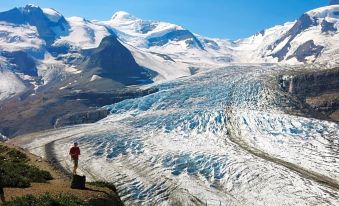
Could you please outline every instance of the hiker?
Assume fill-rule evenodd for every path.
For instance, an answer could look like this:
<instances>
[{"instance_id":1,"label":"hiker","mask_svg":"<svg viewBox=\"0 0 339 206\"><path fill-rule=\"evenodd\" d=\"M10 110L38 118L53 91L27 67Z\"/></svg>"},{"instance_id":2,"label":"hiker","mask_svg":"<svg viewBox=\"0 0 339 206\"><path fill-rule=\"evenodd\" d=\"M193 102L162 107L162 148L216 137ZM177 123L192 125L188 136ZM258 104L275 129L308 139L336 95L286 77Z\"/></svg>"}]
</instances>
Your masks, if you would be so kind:
<instances>
[{"instance_id":1,"label":"hiker","mask_svg":"<svg viewBox=\"0 0 339 206\"><path fill-rule=\"evenodd\" d=\"M0 201L1 199L0 203L4 203L5 202L4 189L4 181L3 176L5 175L3 170L0 168Z\"/></svg>"},{"instance_id":2,"label":"hiker","mask_svg":"<svg viewBox=\"0 0 339 206\"><path fill-rule=\"evenodd\" d=\"M73 175L76 175L77 174L76 171L78 167L78 163L80 152L80 147L79 149L78 144L79 143L75 142L72 148L71 148L69 153L74 164L73 171Z\"/></svg>"}]
</instances>

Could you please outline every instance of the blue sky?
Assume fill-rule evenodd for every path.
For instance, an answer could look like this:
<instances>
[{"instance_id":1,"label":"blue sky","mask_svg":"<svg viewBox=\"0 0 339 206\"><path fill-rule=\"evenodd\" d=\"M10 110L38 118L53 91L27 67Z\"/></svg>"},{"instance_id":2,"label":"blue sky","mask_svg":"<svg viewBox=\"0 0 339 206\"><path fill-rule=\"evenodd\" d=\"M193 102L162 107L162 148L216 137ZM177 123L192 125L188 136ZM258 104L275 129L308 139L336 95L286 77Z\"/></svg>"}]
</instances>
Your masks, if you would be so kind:
<instances>
[{"instance_id":1,"label":"blue sky","mask_svg":"<svg viewBox=\"0 0 339 206\"><path fill-rule=\"evenodd\" d=\"M87 19L107 20L117 11L126 11L135 16L145 19L165 21L180 25L195 33L210 37L215 37L233 39L237 39L247 37L263 29L279 24L296 19L303 13L307 11L318 7L327 5L330 0L0 0L0 10L2 11L32 3L44 7L50 7L57 10L67 17L72 16L81 16Z\"/></svg>"}]
</instances>

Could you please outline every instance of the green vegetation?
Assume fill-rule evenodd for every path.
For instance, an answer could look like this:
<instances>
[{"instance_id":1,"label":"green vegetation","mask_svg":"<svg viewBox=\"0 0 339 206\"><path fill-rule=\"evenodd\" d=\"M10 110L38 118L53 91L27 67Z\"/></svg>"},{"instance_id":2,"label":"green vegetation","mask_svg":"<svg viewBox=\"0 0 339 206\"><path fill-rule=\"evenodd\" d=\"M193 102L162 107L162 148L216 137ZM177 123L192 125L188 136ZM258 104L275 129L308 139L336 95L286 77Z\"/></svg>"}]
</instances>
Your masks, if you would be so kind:
<instances>
[{"instance_id":1,"label":"green vegetation","mask_svg":"<svg viewBox=\"0 0 339 206\"><path fill-rule=\"evenodd\" d=\"M31 182L45 182L49 180L53 179L50 173L46 171L41 170L34 166L28 164L29 159L28 159L27 155L19 151L0 144L0 167L3 173L2 179L5 187L29 187L31 184Z\"/></svg>"},{"instance_id":2,"label":"green vegetation","mask_svg":"<svg viewBox=\"0 0 339 206\"><path fill-rule=\"evenodd\" d=\"M116 188L113 183L102 181L96 181L94 182L88 182L87 184L98 187L105 187L111 190L112 191L117 192Z\"/></svg>"},{"instance_id":3,"label":"green vegetation","mask_svg":"<svg viewBox=\"0 0 339 206\"><path fill-rule=\"evenodd\" d=\"M3 206L85 206L89 205L87 204L82 200L74 196L68 195L61 195L53 196L49 194L46 194L39 197L35 197L32 195L28 195L20 197L18 197L9 202L4 203Z\"/></svg>"}]
</instances>

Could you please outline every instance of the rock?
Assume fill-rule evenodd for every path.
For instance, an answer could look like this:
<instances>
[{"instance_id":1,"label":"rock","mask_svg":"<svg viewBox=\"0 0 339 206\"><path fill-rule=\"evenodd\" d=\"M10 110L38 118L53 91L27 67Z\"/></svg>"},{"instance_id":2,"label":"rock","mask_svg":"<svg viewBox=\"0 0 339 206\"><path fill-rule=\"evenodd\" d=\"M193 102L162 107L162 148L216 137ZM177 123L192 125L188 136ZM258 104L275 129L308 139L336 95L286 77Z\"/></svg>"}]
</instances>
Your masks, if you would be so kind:
<instances>
[{"instance_id":1,"label":"rock","mask_svg":"<svg viewBox=\"0 0 339 206\"><path fill-rule=\"evenodd\" d=\"M336 28L335 23L329 22L325 20L323 20L321 24L322 29L321 30L321 31L326 33L331 32L337 32L338 29Z\"/></svg>"},{"instance_id":2,"label":"rock","mask_svg":"<svg viewBox=\"0 0 339 206\"><path fill-rule=\"evenodd\" d=\"M295 39L295 37L307 29L313 26L317 26L317 22L311 17L307 14L303 14L297 21L295 24L282 38L278 39L270 49L273 51L277 46L286 40L287 40L287 42L282 49L281 49L274 53L272 55L273 58L278 58L279 62L283 60L286 56L291 46L291 42Z\"/></svg>"},{"instance_id":3,"label":"rock","mask_svg":"<svg viewBox=\"0 0 339 206\"><path fill-rule=\"evenodd\" d=\"M279 84L282 90L297 98L301 100L305 106L305 108L309 108L308 113L314 113L313 117L322 119L324 118L335 121L339 121L339 68L334 68L334 69L302 73L282 75L279 79Z\"/></svg>"},{"instance_id":4,"label":"rock","mask_svg":"<svg viewBox=\"0 0 339 206\"><path fill-rule=\"evenodd\" d=\"M187 30L176 30L167 33L162 36L158 37L153 37L148 40L149 44L149 46L162 46L166 44L171 41L180 41L185 40L185 42L188 46L192 48L193 47L200 48L198 49L204 50L204 48L200 41L189 31Z\"/></svg>"},{"instance_id":5,"label":"rock","mask_svg":"<svg viewBox=\"0 0 339 206\"><path fill-rule=\"evenodd\" d=\"M0 133L0 142L3 141L7 141L8 139L8 138Z\"/></svg>"},{"instance_id":6,"label":"rock","mask_svg":"<svg viewBox=\"0 0 339 206\"><path fill-rule=\"evenodd\" d=\"M10 63L14 65L13 66L12 70L16 72L22 73L31 76L38 76L36 65L33 58L25 52L23 51L15 51L11 52L4 51L0 52L0 56L7 58Z\"/></svg>"},{"instance_id":7,"label":"rock","mask_svg":"<svg viewBox=\"0 0 339 206\"><path fill-rule=\"evenodd\" d=\"M110 111L104 110L93 110L95 111L77 112L79 113L68 114L62 117L57 119L54 126L56 128L69 125L83 124L86 123L93 123L102 119L108 116L109 112Z\"/></svg>"},{"instance_id":8,"label":"rock","mask_svg":"<svg viewBox=\"0 0 339 206\"><path fill-rule=\"evenodd\" d=\"M71 188L74 189L83 189L87 188L85 186L86 180L86 176L73 175L72 181L71 184Z\"/></svg>"},{"instance_id":9,"label":"rock","mask_svg":"<svg viewBox=\"0 0 339 206\"><path fill-rule=\"evenodd\" d=\"M316 96L322 93L339 90L339 68L335 68L333 69L321 71L311 72L289 76L285 75L280 78L280 84L283 89L284 90L292 94L302 96Z\"/></svg>"},{"instance_id":10,"label":"rock","mask_svg":"<svg viewBox=\"0 0 339 206\"><path fill-rule=\"evenodd\" d=\"M306 58L310 56L318 57L324 48L324 47L319 45L315 45L313 40L309 40L299 46L293 54L286 59L289 59L294 57L300 62L306 62Z\"/></svg>"},{"instance_id":11,"label":"rock","mask_svg":"<svg viewBox=\"0 0 339 206\"><path fill-rule=\"evenodd\" d=\"M102 78L106 78L120 83L124 85L135 85L153 82L152 77L157 75L156 72L146 69L138 65L131 52L125 47L119 41L116 36L112 35L103 38L99 46L96 48L84 50L83 52L87 57L81 66L85 71L101 77Z\"/></svg>"}]
</instances>

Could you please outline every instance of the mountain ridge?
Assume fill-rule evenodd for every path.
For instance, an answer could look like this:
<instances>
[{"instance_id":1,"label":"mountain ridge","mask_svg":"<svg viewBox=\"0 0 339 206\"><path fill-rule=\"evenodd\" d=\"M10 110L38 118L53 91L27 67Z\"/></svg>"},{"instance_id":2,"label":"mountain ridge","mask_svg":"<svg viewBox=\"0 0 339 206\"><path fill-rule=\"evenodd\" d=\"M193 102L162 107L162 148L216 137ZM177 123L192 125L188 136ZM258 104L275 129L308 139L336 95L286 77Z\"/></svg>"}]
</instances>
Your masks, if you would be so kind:
<instances>
[{"instance_id":1,"label":"mountain ridge","mask_svg":"<svg viewBox=\"0 0 339 206\"><path fill-rule=\"evenodd\" d=\"M2 70L13 72L26 84L33 84L35 88L44 85L60 76L79 74L82 72L81 63L86 57L84 50L98 48L105 37L114 35L121 44L130 51L137 64L154 74L150 82L166 81L189 75L194 71L209 69L223 66L233 63L272 63L295 64L313 63L330 64L338 64L339 54L339 36L338 32L339 24L339 5L332 1L332 5L319 8L307 12L294 22L266 29L248 38L235 41L205 37L191 32L181 26L165 22L148 20L143 20L123 11L115 12L109 21L91 21L81 17L70 17L66 18L59 12L50 8L41 8L35 5L28 5L0 13L0 28L1 54ZM30 62L31 68L22 68L23 62ZM20 73L26 74L24 78L20 77Z\"/></svg>"},{"instance_id":2,"label":"mountain ridge","mask_svg":"<svg viewBox=\"0 0 339 206\"><path fill-rule=\"evenodd\" d=\"M332 5L312 10L303 14L298 20L264 30L248 38L235 41L205 37L194 33L181 26L165 22L139 19L125 12L117 12L107 21L91 21L81 17L65 17L59 12L53 9L43 8L33 5L29 5L0 13L0 81L0 100L4 108L11 108L15 110L11 105L17 105L32 112L34 118L41 113L37 111L49 111L48 127L54 125L54 121L72 110L79 112L85 111L96 102L107 102L101 100L112 94L112 99L118 101L145 93L139 92L150 85L185 77L229 65L256 64L267 64L296 65L319 64L330 68L339 64L339 12L339 5ZM53 110L56 105L61 103L68 106ZM41 128L46 128L45 123L41 123ZM7 127L6 131L11 131L11 125ZM92 96L100 100L91 100ZM117 100L114 95L121 96Z\"/></svg>"}]
</instances>

